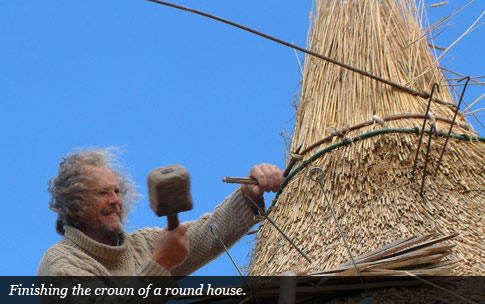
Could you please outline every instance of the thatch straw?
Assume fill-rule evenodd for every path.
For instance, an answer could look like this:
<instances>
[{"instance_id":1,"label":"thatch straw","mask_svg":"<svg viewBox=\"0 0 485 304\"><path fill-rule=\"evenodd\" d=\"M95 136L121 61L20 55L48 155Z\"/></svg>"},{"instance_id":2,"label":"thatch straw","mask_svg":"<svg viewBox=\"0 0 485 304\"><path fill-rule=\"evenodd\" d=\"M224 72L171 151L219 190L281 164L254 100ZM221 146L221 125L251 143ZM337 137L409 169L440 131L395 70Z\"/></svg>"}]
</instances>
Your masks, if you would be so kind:
<instances>
[{"instance_id":1,"label":"thatch straw","mask_svg":"<svg viewBox=\"0 0 485 304\"><path fill-rule=\"evenodd\" d=\"M455 270L455 274L485 275L485 217L482 209L485 199L485 143L450 139L443 162L436 177L432 177L445 139L433 137L428 166L429 172L424 189L424 197L419 196L426 144L421 145L415 179L411 174L419 137L399 133L380 135L331 151L294 176L279 197L270 216L314 262L310 264L288 245L275 229L266 223L261 227L251 266L251 275L275 275L290 270L314 273L334 268L350 260L335 223L323 199L321 189L306 177L309 169L317 165L326 172L325 186L354 256L362 255L400 238L431 233L448 234L459 233L452 258L463 260ZM398 83L404 83L416 90L429 91L434 81L441 85L441 92L435 92L437 98L451 102L452 96L446 84L446 80L430 50L424 32L416 18L418 12L415 5L407 2L368 0L342 1L324 0L317 3L317 11L309 41L311 50ZM404 93L327 62L307 56L295 131L292 143L292 152L301 151L335 132L373 119L375 115L380 118L401 114L424 114L428 100ZM410 115L406 118L365 125L342 136L351 137L381 128L406 128L421 127L422 119ZM431 109L432 116L451 119L454 113L451 108L433 103ZM327 146L343 140L335 135L328 141L306 152L296 166ZM454 134L477 135L468 129L465 118L461 113L453 130ZM448 131L449 123L436 119L437 132ZM429 139L425 134L424 143Z\"/></svg>"}]
</instances>

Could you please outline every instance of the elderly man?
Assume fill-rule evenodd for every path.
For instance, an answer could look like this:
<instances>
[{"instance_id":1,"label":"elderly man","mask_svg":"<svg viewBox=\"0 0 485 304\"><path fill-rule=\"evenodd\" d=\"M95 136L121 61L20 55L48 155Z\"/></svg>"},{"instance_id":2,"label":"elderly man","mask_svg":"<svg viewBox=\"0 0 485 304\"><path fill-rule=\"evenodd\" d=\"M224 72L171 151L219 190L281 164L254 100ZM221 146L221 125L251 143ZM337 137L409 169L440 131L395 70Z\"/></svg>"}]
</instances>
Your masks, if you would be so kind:
<instances>
[{"instance_id":1,"label":"elderly man","mask_svg":"<svg viewBox=\"0 0 485 304\"><path fill-rule=\"evenodd\" d=\"M52 196L50 204L51 209L58 213L56 231L65 237L50 248L43 257L38 271L39 275L106 276L110 275L129 276L133 275L146 276L187 276L221 254L223 249L209 232L210 225L215 223L225 244L232 246L256 223L255 216L258 210L247 200L251 199L264 207L263 193L277 190L284 178L280 169L274 165L264 164L252 168L249 175L258 180L260 186L244 185L231 195L210 214L203 215L199 220L185 223L172 231L159 228L145 228L129 233L123 231L123 222L136 196L133 187L133 182L116 168L114 155L108 150L90 150L68 155L61 163L58 176L50 180L49 190Z\"/></svg>"}]
</instances>

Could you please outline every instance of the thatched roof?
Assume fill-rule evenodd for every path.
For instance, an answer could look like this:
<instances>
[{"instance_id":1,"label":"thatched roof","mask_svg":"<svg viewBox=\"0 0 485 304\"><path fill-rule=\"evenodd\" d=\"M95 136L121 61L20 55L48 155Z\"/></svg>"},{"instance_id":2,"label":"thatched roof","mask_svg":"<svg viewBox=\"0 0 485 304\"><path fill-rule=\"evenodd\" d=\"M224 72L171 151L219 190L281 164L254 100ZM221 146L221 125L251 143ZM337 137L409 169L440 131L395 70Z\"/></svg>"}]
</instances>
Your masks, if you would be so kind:
<instances>
[{"instance_id":1,"label":"thatched roof","mask_svg":"<svg viewBox=\"0 0 485 304\"><path fill-rule=\"evenodd\" d=\"M333 148L319 156L291 178L273 207L270 216L303 250L312 260L311 265L290 246L267 221L262 225L254 251L250 273L254 275L274 275L290 270L309 274L336 267L350 260L331 213L317 184L309 180L307 175L310 168L317 166L325 171L325 187L354 256L359 256L401 238L436 233L440 235L459 233L455 241L455 258L463 260L455 270L456 274L485 274L485 220L483 210L485 199L485 143L470 139L476 135L463 116L459 115L452 133L458 136L450 138L442 163L435 177L433 176L446 136L432 137L427 176L422 197L420 194L428 137L425 133L420 150L415 174L412 173L419 137L409 132L386 132ZM318 2L308 45L311 50L419 91L430 91L434 82L440 84L441 90L434 95L445 101L454 102L452 96L445 84L445 78L429 48L425 33L416 17L418 13L414 4L403 5L401 1L382 1L374 0L342 1L324 0ZM303 151L326 136L332 138L302 154L293 168L297 168L317 152L356 136L383 129L411 129L421 127L428 100L396 89L312 56L307 56L294 136L291 148L293 152ZM448 132L455 108L432 102L430 112L435 119L438 132ZM374 119L375 122L348 132L350 127ZM380 118L401 114L400 118L379 123Z\"/></svg>"}]
</instances>

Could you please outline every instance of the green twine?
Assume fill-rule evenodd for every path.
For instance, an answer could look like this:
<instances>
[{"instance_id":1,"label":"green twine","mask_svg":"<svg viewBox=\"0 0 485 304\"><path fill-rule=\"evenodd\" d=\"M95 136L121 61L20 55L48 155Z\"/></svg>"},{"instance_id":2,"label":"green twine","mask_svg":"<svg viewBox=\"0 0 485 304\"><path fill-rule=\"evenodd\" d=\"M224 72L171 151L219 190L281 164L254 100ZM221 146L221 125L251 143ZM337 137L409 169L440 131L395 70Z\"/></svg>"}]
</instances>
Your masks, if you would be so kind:
<instances>
[{"instance_id":1,"label":"green twine","mask_svg":"<svg viewBox=\"0 0 485 304\"><path fill-rule=\"evenodd\" d=\"M396 128L392 129L381 129L368 132L357 136L352 138L344 138L341 142L331 145L320 151L312 155L309 159L305 160L302 164L289 173L288 175L282 183L276 195L276 196L268 210L268 215L271 211L271 210L276 203L279 197L283 190L288 184L291 179L310 164L323 155L331 151L336 149L364 139L370 138L379 135L391 133L416 133L421 132L417 129ZM449 136L459 140L467 140L485 142L485 137L462 135L456 135L452 134ZM447 137L447 132L436 133L437 136L443 137ZM432 132L429 130L424 130L425 133L429 134Z\"/></svg>"}]
</instances>

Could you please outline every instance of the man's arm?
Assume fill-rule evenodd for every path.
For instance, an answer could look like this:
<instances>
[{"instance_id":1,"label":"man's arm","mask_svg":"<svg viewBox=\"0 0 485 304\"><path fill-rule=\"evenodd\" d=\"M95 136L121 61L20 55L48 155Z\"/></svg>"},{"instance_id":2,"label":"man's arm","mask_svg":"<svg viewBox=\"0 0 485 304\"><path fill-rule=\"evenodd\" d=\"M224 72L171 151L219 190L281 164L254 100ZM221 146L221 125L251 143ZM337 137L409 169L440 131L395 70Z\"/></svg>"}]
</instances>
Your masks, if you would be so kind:
<instances>
[{"instance_id":1,"label":"man's arm","mask_svg":"<svg viewBox=\"0 0 485 304\"><path fill-rule=\"evenodd\" d=\"M219 236L227 247L233 246L240 238L246 234L253 225L257 223L252 205L245 196L264 207L263 192L277 191L283 180L283 173L276 165L264 164L252 167L249 175L256 179L260 185L244 185L238 189L221 204L216 207L213 213L203 215L199 220L186 223L188 230L182 225L172 231L157 228L153 229L145 228L134 233L144 238L153 251L152 259L168 270L175 276L186 276L203 266L223 253L223 249L218 240L214 238L210 230L212 223L217 226Z\"/></svg>"},{"instance_id":2,"label":"man's arm","mask_svg":"<svg viewBox=\"0 0 485 304\"><path fill-rule=\"evenodd\" d=\"M194 222L187 223L188 228L189 250L189 255L185 261L171 270L172 274L176 276L185 276L197 270L217 257L224 252L223 248L218 240L214 238L210 230L210 226L214 223L217 227L218 233L224 243L227 247L231 247L241 238L246 234L253 225L257 223L253 212L246 201L240 189L238 189L221 204L215 208L214 212L209 214L204 214L201 218Z\"/></svg>"},{"instance_id":3,"label":"man's arm","mask_svg":"<svg viewBox=\"0 0 485 304\"><path fill-rule=\"evenodd\" d=\"M283 180L283 172L276 166L267 164L264 164L253 167L249 175L258 181L259 185L244 185L230 196L220 205L216 207L214 212L209 214L205 214L197 221L187 223L188 229L186 236L188 240L188 255L183 245L183 235L178 234L179 242L175 247L171 246L163 247L169 250L172 259L187 257L181 264L172 268L167 268L174 276L186 276L208 263L223 253L223 249L217 238L216 240L210 231L210 226L214 223L217 227L219 236L227 247L231 247L241 238L246 234L253 225L257 223L255 216L254 209L248 201L245 196L258 203L264 208L264 200L263 196L264 192L277 191ZM162 241L163 232L158 238L157 246L160 251L163 246ZM157 260L162 265L166 261L162 258ZM178 237L171 238L172 242ZM173 232L164 232L167 234ZM154 249L156 254L157 248Z\"/></svg>"}]
</instances>

